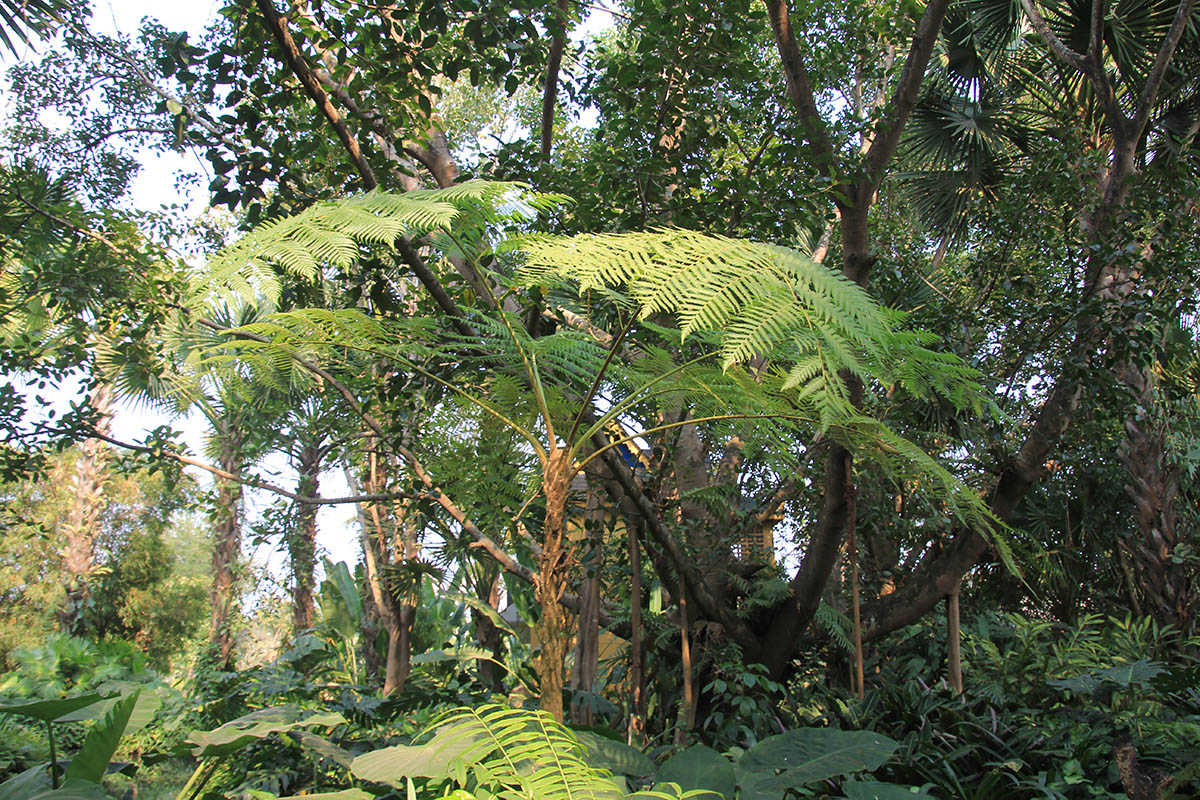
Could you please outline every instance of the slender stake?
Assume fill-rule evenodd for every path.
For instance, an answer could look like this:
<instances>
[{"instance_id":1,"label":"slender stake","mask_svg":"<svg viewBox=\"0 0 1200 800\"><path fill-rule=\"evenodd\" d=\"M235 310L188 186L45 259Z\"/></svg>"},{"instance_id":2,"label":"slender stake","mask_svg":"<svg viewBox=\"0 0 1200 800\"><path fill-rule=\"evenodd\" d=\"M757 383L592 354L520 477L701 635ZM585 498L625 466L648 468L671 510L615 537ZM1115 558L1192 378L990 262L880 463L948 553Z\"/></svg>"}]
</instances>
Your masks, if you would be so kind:
<instances>
[{"instance_id":1,"label":"slender stake","mask_svg":"<svg viewBox=\"0 0 1200 800\"><path fill-rule=\"evenodd\" d=\"M640 746L642 742L641 737L644 724L642 713L644 682L642 666L641 573L639 531L640 523L636 521L627 523L631 578L631 658L630 681L632 685L632 702L629 727L627 735L627 745Z\"/></svg>"},{"instance_id":2,"label":"slender stake","mask_svg":"<svg viewBox=\"0 0 1200 800\"><path fill-rule=\"evenodd\" d=\"M962 694L964 689L962 673L961 652L960 603L959 584L947 596L948 667L950 685L956 694Z\"/></svg>"},{"instance_id":3,"label":"slender stake","mask_svg":"<svg viewBox=\"0 0 1200 800\"><path fill-rule=\"evenodd\" d=\"M851 462L846 460L846 488L848 547L851 565L852 603L854 629L853 633L856 663L855 672L856 694L861 700L865 695L863 641L860 606L858 558L856 535L856 501Z\"/></svg>"},{"instance_id":4,"label":"slender stake","mask_svg":"<svg viewBox=\"0 0 1200 800\"><path fill-rule=\"evenodd\" d=\"M685 577L679 574L679 603L681 626L681 652L683 676L682 698L675 738L675 743L681 746L686 745L688 734L695 718L692 679L692 662L690 648L690 636L687 607L687 595Z\"/></svg>"}]
</instances>

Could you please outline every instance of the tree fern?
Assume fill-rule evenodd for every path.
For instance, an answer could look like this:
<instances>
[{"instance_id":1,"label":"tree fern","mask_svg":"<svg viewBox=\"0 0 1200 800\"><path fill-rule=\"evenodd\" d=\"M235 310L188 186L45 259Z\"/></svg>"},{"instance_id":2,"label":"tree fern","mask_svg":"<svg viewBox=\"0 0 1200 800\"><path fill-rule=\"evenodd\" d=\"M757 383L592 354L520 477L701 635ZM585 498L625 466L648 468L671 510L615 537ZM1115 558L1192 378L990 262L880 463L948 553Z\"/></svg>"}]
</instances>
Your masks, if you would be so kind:
<instances>
[{"instance_id":1,"label":"tree fern","mask_svg":"<svg viewBox=\"0 0 1200 800\"><path fill-rule=\"evenodd\" d=\"M412 777L424 777L451 782L478 795L521 800L612 800L625 796L607 772L590 767L584 760L584 748L567 728L555 722L548 714L492 705L453 709L435 720L418 740L427 739L423 744L386 748L356 758L350 767L356 778L402 787Z\"/></svg>"}]
</instances>

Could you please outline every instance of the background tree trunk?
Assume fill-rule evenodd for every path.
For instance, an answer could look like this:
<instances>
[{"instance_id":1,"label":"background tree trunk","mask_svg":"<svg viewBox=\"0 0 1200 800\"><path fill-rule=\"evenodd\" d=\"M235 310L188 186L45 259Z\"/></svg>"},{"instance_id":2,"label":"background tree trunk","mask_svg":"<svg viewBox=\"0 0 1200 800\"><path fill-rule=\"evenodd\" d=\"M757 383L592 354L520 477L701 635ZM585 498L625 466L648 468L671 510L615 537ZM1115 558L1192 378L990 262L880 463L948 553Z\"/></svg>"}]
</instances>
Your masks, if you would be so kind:
<instances>
[{"instance_id":1,"label":"background tree trunk","mask_svg":"<svg viewBox=\"0 0 1200 800\"><path fill-rule=\"evenodd\" d=\"M108 445L97 438L88 438L81 444L73 478L74 500L59 533L64 541L63 562L66 591L59 617L62 630L71 635L82 635L83 615L89 599L89 580L95 565L95 544L98 533L100 515L105 505L104 493L109 456ZM110 434L113 411L113 386L108 383L98 383L90 392L87 401L95 416L95 431L104 436Z\"/></svg>"},{"instance_id":2,"label":"background tree trunk","mask_svg":"<svg viewBox=\"0 0 1200 800\"><path fill-rule=\"evenodd\" d=\"M234 572L241 553L242 483L217 477L216 482L216 495L213 511L214 544L212 560L213 582L211 593L211 625L210 644L213 656L219 668L229 668L232 662L232 647L231 616L237 603ZM218 441L219 452L218 465L222 471L239 476L243 467L241 451L244 437L235 424L222 419L217 423L214 433Z\"/></svg>"}]
</instances>

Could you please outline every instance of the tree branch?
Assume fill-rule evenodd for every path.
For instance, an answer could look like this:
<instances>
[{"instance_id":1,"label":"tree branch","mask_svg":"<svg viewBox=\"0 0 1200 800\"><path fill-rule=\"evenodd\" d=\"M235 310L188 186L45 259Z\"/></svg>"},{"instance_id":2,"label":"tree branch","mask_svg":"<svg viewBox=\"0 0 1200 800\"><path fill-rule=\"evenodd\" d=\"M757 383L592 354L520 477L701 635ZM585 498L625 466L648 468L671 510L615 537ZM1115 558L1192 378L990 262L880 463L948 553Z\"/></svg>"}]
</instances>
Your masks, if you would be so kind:
<instances>
[{"instance_id":1,"label":"tree branch","mask_svg":"<svg viewBox=\"0 0 1200 800\"><path fill-rule=\"evenodd\" d=\"M796 43L786 0L768 0L768 10L790 97L796 108L810 145L816 151L818 164L831 171L836 163L836 155L825 122L818 109L801 53Z\"/></svg>"},{"instance_id":2,"label":"tree branch","mask_svg":"<svg viewBox=\"0 0 1200 800\"><path fill-rule=\"evenodd\" d=\"M1053 31L1046 20L1037 9L1031 0L1019 0L1021 7L1036 33L1040 36L1050 49L1053 54L1064 64L1086 75L1089 74L1088 63L1085 57L1066 46Z\"/></svg>"},{"instance_id":3,"label":"tree branch","mask_svg":"<svg viewBox=\"0 0 1200 800\"><path fill-rule=\"evenodd\" d=\"M300 81L306 92L324 115L351 157L366 189L371 190L377 188L377 182L356 138L346 125L337 109L333 105L319 80L305 60L288 29L286 21L276 10L272 0L256 0L256 4L266 23L269 31L283 52L285 62L291 71Z\"/></svg>"},{"instance_id":4,"label":"tree branch","mask_svg":"<svg viewBox=\"0 0 1200 800\"><path fill-rule=\"evenodd\" d=\"M357 141L330 100L319 79L308 65L287 28L286 22L275 9L272 0L255 0L270 31L282 50L285 62L333 128L352 160L366 189L373 190L379 185ZM397 240L396 247L402 258L459 332L467 337L475 333L465 320L465 316L434 274L405 237Z\"/></svg>"},{"instance_id":5,"label":"tree branch","mask_svg":"<svg viewBox=\"0 0 1200 800\"><path fill-rule=\"evenodd\" d=\"M1181 0L1171 27L1157 54L1146 81L1133 114L1131 134L1135 140L1140 138L1149 118L1152 109L1155 104L1171 60L1186 29L1196 0Z\"/></svg>"},{"instance_id":6,"label":"tree branch","mask_svg":"<svg viewBox=\"0 0 1200 800\"><path fill-rule=\"evenodd\" d=\"M926 6L915 33L899 80L886 109L884 118L874 133L872 142L866 154L866 176L858 187L856 203L870 202L877 190L887 167L896 152L902 133L915 106L931 55L951 0L931 0Z\"/></svg>"},{"instance_id":7,"label":"tree branch","mask_svg":"<svg viewBox=\"0 0 1200 800\"><path fill-rule=\"evenodd\" d=\"M121 448L166 458L188 466L199 468L217 477L243 485L267 491L304 504L313 505L331 505L392 500L410 496L405 493L363 494L342 497L328 498L298 494L260 479L243 477L182 454L118 440L93 429L89 432L89 436Z\"/></svg>"},{"instance_id":8,"label":"tree branch","mask_svg":"<svg viewBox=\"0 0 1200 800\"><path fill-rule=\"evenodd\" d=\"M548 159L551 153L555 113L558 93L558 79L565 42L568 22L569 0L557 0L555 6L556 28L552 38L548 58L543 97L541 127L541 155L543 159Z\"/></svg>"}]
</instances>

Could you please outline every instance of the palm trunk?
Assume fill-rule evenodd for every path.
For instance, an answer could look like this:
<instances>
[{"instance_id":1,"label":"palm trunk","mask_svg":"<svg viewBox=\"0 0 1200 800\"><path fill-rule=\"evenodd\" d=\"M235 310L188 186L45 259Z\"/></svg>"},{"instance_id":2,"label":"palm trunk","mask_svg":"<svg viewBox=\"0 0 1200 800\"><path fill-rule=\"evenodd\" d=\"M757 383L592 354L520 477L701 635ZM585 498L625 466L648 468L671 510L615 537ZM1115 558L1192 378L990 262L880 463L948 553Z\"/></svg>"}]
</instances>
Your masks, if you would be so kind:
<instances>
[{"instance_id":1,"label":"palm trunk","mask_svg":"<svg viewBox=\"0 0 1200 800\"><path fill-rule=\"evenodd\" d=\"M65 541L63 563L66 588L63 605L59 613L61 628L65 633L76 635L82 633L82 615L89 597L89 579L95 565L95 542L98 532L100 514L104 506L104 486L107 481L108 448L99 438L89 438L82 443L73 478L74 498L65 523L61 528L61 536ZM93 388L88 397L88 404L96 416L95 431L105 436L110 432L113 410L113 387L107 383L100 383Z\"/></svg>"},{"instance_id":2,"label":"palm trunk","mask_svg":"<svg viewBox=\"0 0 1200 800\"><path fill-rule=\"evenodd\" d=\"M388 593L395 624L389 628L389 645L384 694L401 693L411 672L412 634L420 588L419 580L412 583L413 594L408 596L398 596L393 592ZM400 539L393 547L395 564L402 565L417 558L417 548L415 518L410 510L398 505L396 510L397 524Z\"/></svg>"},{"instance_id":3,"label":"palm trunk","mask_svg":"<svg viewBox=\"0 0 1200 800\"><path fill-rule=\"evenodd\" d=\"M297 634L312 627L314 606L313 595L315 580L315 543L317 532L317 508L316 504L300 501L297 513L296 528L288 539L288 545L292 577L292 605L294 630ZM321 467L321 451L314 443L306 443L299 454L298 465L299 477L297 491L301 496L314 497L318 492Z\"/></svg>"},{"instance_id":4,"label":"palm trunk","mask_svg":"<svg viewBox=\"0 0 1200 800\"><path fill-rule=\"evenodd\" d=\"M217 493L213 514L213 523L215 538L212 560L213 580L211 595L211 626L210 645L213 657L220 668L229 668L232 658L231 616L236 602L234 573L241 549L241 520L242 484L219 477L216 482ZM220 447L219 466L225 472L236 475L241 473L242 466L240 452L243 436L232 423L222 421L217 424L215 433Z\"/></svg>"},{"instance_id":5,"label":"palm trunk","mask_svg":"<svg viewBox=\"0 0 1200 800\"><path fill-rule=\"evenodd\" d=\"M1126 491L1132 497L1141 540L1121 542L1121 546L1131 558L1145 601L1141 606L1161 624L1170 625L1187 636L1194 634L1196 625L1195 612L1196 597L1187 565L1173 563L1172 558L1181 541L1176 504L1180 486L1180 468L1168 462L1165 423L1155 419L1158 405L1152 374L1130 366L1124 372L1122 380L1138 394L1137 413L1125 423L1126 439L1121 454L1129 475Z\"/></svg>"}]
</instances>

